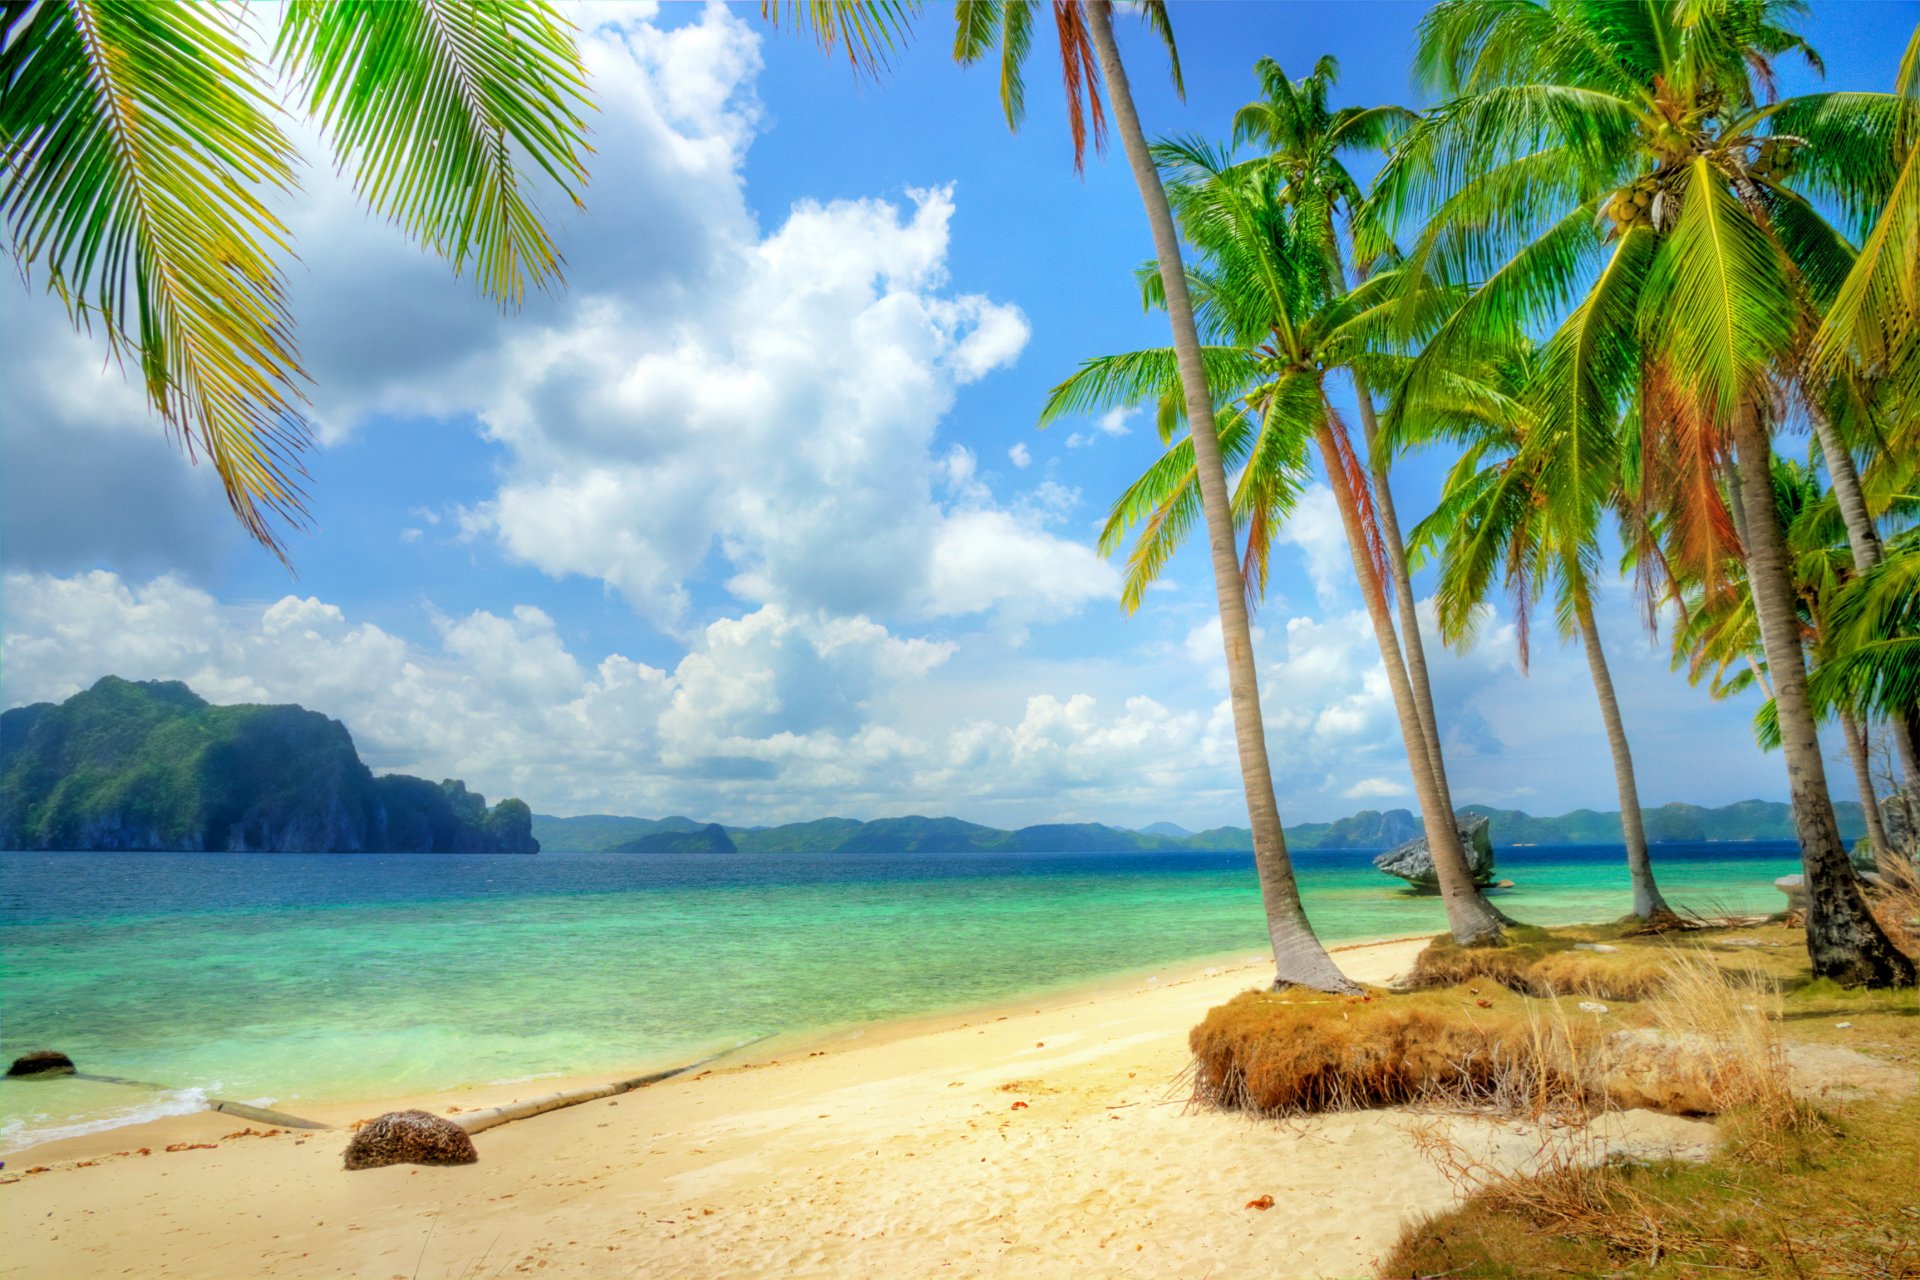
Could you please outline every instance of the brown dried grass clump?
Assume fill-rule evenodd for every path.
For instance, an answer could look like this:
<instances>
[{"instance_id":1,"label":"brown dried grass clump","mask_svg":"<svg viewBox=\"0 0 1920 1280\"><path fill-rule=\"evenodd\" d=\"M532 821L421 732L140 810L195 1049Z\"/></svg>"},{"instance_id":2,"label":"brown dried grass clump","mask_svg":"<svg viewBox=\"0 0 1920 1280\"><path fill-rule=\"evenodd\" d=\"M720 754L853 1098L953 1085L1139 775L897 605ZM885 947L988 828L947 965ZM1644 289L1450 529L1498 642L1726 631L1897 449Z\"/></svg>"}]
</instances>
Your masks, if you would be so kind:
<instances>
[{"instance_id":1,"label":"brown dried grass clump","mask_svg":"<svg viewBox=\"0 0 1920 1280\"><path fill-rule=\"evenodd\" d=\"M1213 1011L1190 1033L1196 1103L1280 1115L1421 1103L1490 1108L1510 1114L1585 1118L1598 1109L1643 1107L1686 1116L1741 1112L1760 1143L1809 1124L1809 1109L1792 1097L1777 1031L1781 1004L1776 983L1760 971L1729 971L1698 950L1665 949L1658 959L1664 993L1636 1008L1603 1009L1571 998L1529 998L1491 982L1436 991L1339 997L1297 990L1245 993Z\"/></svg>"},{"instance_id":2,"label":"brown dried grass clump","mask_svg":"<svg viewBox=\"0 0 1920 1280\"><path fill-rule=\"evenodd\" d=\"M1496 982L1522 994L1535 996L1572 995L1619 1000L1643 1000L1658 993L1666 985L1669 948L1657 941L1594 944L1577 935L1530 928L1512 929L1500 944L1461 946L1445 935L1435 939L1417 958L1407 984L1418 991L1483 981ZM1609 950L1581 949L1597 945Z\"/></svg>"},{"instance_id":3,"label":"brown dried grass clump","mask_svg":"<svg viewBox=\"0 0 1920 1280\"><path fill-rule=\"evenodd\" d=\"M1248 992L1215 1009L1191 1032L1196 1103L1280 1115L1439 1101L1537 1111L1583 1100L1590 1087L1580 1064L1591 1055L1601 1036L1593 1026L1561 1017L1543 1019L1512 993L1490 985L1484 995L1474 988L1415 994L1332 997L1302 992Z\"/></svg>"},{"instance_id":4,"label":"brown dried grass clump","mask_svg":"<svg viewBox=\"0 0 1920 1280\"><path fill-rule=\"evenodd\" d=\"M1920 882L1902 866L1900 874L1884 876L1881 887L1868 895L1869 907L1876 920L1894 943L1911 956L1920 956Z\"/></svg>"}]
</instances>

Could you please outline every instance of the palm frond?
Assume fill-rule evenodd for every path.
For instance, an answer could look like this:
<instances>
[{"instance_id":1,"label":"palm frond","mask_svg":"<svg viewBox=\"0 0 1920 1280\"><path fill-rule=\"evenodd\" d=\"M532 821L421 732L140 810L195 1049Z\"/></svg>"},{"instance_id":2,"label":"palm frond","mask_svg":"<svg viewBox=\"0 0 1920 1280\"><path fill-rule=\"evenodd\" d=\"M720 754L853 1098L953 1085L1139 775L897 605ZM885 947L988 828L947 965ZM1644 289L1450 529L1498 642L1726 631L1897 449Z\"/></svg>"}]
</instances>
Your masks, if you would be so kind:
<instances>
[{"instance_id":1,"label":"palm frond","mask_svg":"<svg viewBox=\"0 0 1920 1280\"><path fill-rule=\"evenodd\" d=\"M812 35L825 52L842 51L857 75L877 76L885 71L895 50L908 37L918 6L917 0L761 0L762 17L776 28L787 26Z\"/></svg>"},{"instance_id":2,"label":"palm frond","mask_svg":"<svg viewBox=\"0 0 1920 1280\"><path fill-rule=\"evenodd\" d=\"M363 200L415 239L448 258L457 274L472 260L477 285L505 306L518 306L527 290L561 280L561 259L528 191L523 162L531 161L581 208L579 189L585 182L585 77L568 26L541 0L443 0L429 4L390 3L385 0L289 0L277 50Z\"/></svg>"},{"instance_id":3,"label":"palm frond","mask_svg":"<svg viewBox=\"0 0 1920 1280\"><path fill-rule=\"evenodd\" d=\"M1792 307L1782 304L1789 294L1785 265L1768 236L1751 219L1706 159L1691 162L1679 193L1681 209L1672 233L1665 237L1648 273L1644 311L1650 348L1664 352L1679 386L1690 388L1717 421L1728 421L1741 397L1750 395L1768 364L1787 353L1797 321Z\"/></svg>"},{"instance_id":4,"label":"palm frond","mask_svg":"<svg viewBox=\"0 0 1920 1280\"><path fill-rule=\"evenodd\" d=\"M136 357L150 403L193 455L205 451L221 477L228 501L250 535L285 558L272 517L298 524L303 514L297 459L307 428L297 406L304 375L297 360L276 257L286 251L285 230L261 200L261 191L291 187L293 154L237 11L209 6L50 0L6 6L0 39L0 197L16 259L64 299L77 324L100 324L113 351Z\"/></svg>"}]
</instances>

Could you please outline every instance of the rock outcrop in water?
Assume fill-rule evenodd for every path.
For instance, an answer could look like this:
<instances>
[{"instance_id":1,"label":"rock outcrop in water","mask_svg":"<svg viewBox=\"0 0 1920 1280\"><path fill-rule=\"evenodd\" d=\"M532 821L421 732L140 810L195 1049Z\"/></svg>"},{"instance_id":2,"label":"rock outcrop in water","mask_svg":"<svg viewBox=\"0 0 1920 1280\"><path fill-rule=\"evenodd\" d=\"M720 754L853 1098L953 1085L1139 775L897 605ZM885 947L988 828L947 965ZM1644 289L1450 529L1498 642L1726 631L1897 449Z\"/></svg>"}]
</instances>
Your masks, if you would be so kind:
<instances>
[{"instance_id":1,"label":"rock outcrop in water","mask_svg":"<svg viewBox=\"0 0 1920 1280\"><path fill-rule=\"evenodd\" d=\"M21 849L276 852L538 852L529 806L514 798L490 807L458 779L433 783L404 775L375 776L359 758L344 724L298 706L211 705L180 682L133 682L109 676L64 703L30 705L0 714L0 848Z\"/></svg>"},{"instance_id":2,"label":"rock outcrop in water","mask_svg":"<svg viewBox=\"0 0 1920 1280\"><path fill-rule=\"evenodd\" d=\"M1373 865L1386 873L1407 880L1414 889L1424 892L1437 892L1439 885L1427 839L1423 835L1375 857ZM1494 882L1494 856L1490 838L1490 820L1483 815L1458 819L1457 827L1475 883L1483 887Z\"/></svg>"},{"instance_id":3,"label":"rock outcrop in water","mask_svg":"<svg viewBox=\"0 0 1920 1280\"><path fill-rule=\"evenodd\" d=\"M54 1050L36 1050L20 1056L13 1061L5 1074L9 1077L29 1077L55 1075L71 1075L76 1073L75 1065L67 1054Z\"/></svg>"}]
</instances>

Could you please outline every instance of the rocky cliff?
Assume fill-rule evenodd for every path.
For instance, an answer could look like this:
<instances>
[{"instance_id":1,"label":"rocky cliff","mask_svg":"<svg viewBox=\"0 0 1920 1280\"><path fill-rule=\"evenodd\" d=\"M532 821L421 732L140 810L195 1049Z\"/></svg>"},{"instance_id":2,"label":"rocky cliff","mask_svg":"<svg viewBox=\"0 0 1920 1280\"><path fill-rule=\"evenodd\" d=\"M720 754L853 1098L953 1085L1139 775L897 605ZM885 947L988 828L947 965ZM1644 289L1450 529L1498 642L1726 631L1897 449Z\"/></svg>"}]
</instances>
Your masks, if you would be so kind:
<instances>
[{"instance_id":1,"label":"rocky cliff","mask_svg":"<svg viewBox=\"0 0 1920 1280\"><path fill-rule=\"evenodd\" d=\"M298 706L210 705L180 682L131 682L110 676L64 702L35 704L0 714L0 848L18 849L318 852L538 852L529 806L513 798L491 807L457 779L435 783L404 775L375 776L360 760L344 724Z\"/></svg>"}]
</instances>

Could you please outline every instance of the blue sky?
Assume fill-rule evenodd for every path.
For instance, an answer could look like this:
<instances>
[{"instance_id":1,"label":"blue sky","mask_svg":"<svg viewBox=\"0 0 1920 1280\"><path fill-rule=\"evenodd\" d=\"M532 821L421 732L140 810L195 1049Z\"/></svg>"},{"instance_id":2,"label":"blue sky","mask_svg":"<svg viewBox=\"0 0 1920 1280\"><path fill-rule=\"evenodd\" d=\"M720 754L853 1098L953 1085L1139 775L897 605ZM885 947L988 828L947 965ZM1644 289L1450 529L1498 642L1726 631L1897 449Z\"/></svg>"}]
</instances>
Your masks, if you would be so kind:
<instances>
[{"instance_id":1,"label":"blue sky","mask_svg":"<svg viewBox=\"0 0 1920 1280\"><path fill-rule=\"evenodd\" d=\"M1118 151L1074 176L1050 45L1036 45L1023 131L1006 130L989 70L953 66L944 15L934 11L881 84L861 83L802 39L765 31L754 7L632 5L576 10L598 103L587 217L559 214L570 288L505 317L358 207L323 160L287 209L302 256L289 270L319 438L308 460L314 528L291 539L296 577L240 537L207 474L174 451L96 345L67 331L56 302L9 283L0 317L0 559L7 574L0 695L7 705L67 695L103 674L183 678L215 700L298 701L343 719L374 766L453 777L551 812L686 813L735 822L930 812L990 821L1241 821L1208 577L1197 555L1178 558L1139 615L1119 613L1114 572L1090 551L1098 518L1159 447L1138 419L1033 425L1044 391L1088 356L1165 342L1164 318L1141 313L1131 270L1150 250L1136 192ZM1301 821L1411 801L1397 731L1326 494L1310 490L1258 620L1263 686L1283 815ZM1299 76L1324 52L1341 59L1340 102L1415 101L1406 68L1419 5L1199 3L1174 7L1189 97L1179 102L1143 29L1123 18L1121 36L1149 131L1223 136L1263 53ZM1456 798L1549 812L1616 803L1583 657L1543 638L1524 682L1498 620L1469 655L1438 659ZM1751 747L1748 704L1717 705L1670 673L1621 586L1602 613L1648 802L1784 796L1784 767ZM1818 5L1806 28L1834 87L1886 87L1920 4ZM1409 458L1395 474L1403 518L1429 508L1444 459ZM1783 93L1814 87L1810 73L1788 67Z\"/></svg>"}]
</instances>

